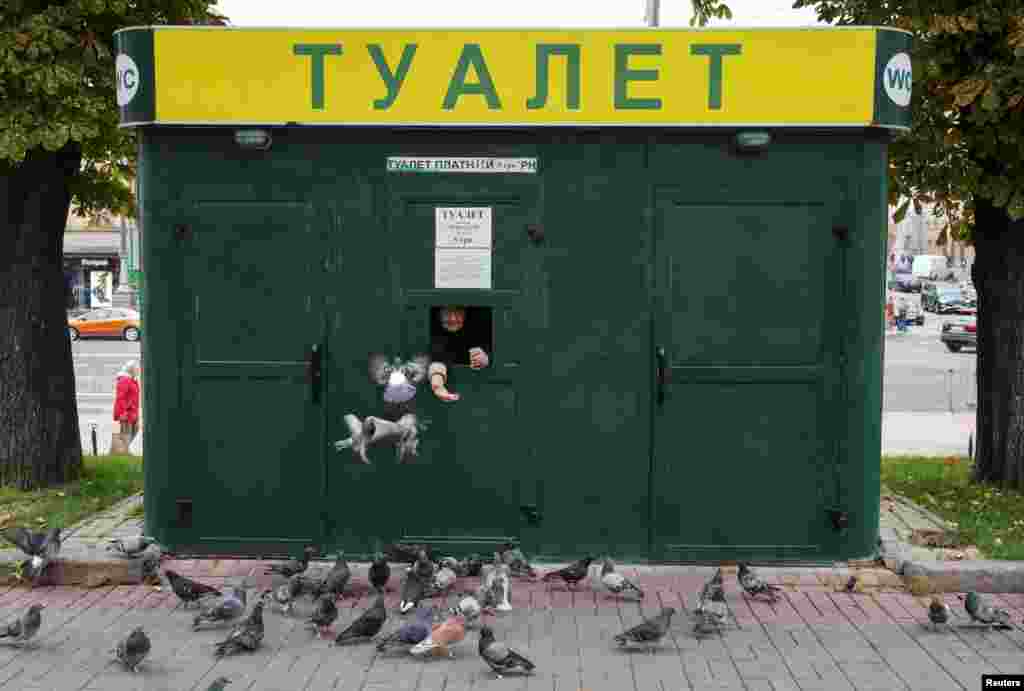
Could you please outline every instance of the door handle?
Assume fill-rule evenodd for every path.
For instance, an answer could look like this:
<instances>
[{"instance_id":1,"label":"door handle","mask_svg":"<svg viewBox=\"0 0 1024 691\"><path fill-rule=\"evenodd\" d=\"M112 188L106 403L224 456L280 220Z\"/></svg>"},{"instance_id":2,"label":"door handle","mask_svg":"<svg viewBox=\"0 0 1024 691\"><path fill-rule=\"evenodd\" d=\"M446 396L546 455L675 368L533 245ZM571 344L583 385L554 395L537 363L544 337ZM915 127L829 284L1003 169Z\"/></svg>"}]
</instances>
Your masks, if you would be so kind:
<instances>
[{"instance_id":1,"label":"door handle","mask_svg":"<svg viewBox=\"0 0 1024 691\"><path fill-rule=\"evenodd\" d=\"M322 353L319 344L314 344L311 346L310 357L307 366L307 380L311 387L312 397L312 402L319 405L320 399L320 395L322 372Z\"/></svg>"},{"instance_id":2,"label":"door handle","mask_svg":"<svg viewBox=\"0 0 1024 691\"><path fill-rule=\"evenodd\" d=\"M657 368L657 401L659 405L663 405L665 400L666 391L666 387L670 375L666 351L663 346L657 346L656 350Z\"/></svg>"}]
</instances>

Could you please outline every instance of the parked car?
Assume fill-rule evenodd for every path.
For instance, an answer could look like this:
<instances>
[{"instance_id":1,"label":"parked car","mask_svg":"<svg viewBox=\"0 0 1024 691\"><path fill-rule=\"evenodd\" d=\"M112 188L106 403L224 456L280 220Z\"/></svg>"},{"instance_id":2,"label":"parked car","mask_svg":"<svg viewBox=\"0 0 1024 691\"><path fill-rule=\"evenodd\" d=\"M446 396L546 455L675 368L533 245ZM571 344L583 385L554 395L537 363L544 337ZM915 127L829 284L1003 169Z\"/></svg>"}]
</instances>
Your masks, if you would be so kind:
<instances>
[{"instance_id":1,"label":"parked car","mask_svg":"<svg viewBox=\"0 0 1024 691\"><path fill-rule=\"evenodd\" d=\"M888 300L893 306L894 316L898 315L900 308L905 305L907 311L907 320L919 326L925 325L925 316L921 306L921 301L920 296L893 291L888 295Z\"/></svg>"},{"instance_id":2,"label":"parked car","mask_svg":"<svg viewBox=\"0 0 1024 691\"><path fill-rule=\"evenodd\" d=\"M106 308L100 308L88 312L68 320L68 330L69 338L73 341L86 337L115 337L122 338L127 341L138 341L141 335L140 316L138 312L130 309Z\"/></svg>"},{"instance_id":3,"label":"parked car","mask_svg":"<svg viewBox=\"0 0 1024 691\"><path fill-rule=\"evenodd\" d=\"M973 308L974 306L960 287L954 284L940 284L930 283L922 286L922 305L925 310L943 314L949 314L966 313L967 308Z\"/></svg>"},{"instance_id":4,"label":"parked car","mask_svg":"<svg viewBox=\"0 0 1024 691\"><path fill-rule=\"evenodd\" d=\"M964 347L976 348L977 342L976 330L977 326L976 317L971 317L968 321L962 322L948 322L943 325L940 334L940 338L950 352L958 352Z\"/></svg>"},{"instance_id":5,"label":"parked car","mask_svg":"<svg viewBox=\"0 0 1024 691\"><path fill-rule=\"evenodd\" d=\"M891 287L897 291L907 293L919 293L922 288L922 282L920 278L915 277L909 273L895 273Z\"/></svg>"}]
</instances>

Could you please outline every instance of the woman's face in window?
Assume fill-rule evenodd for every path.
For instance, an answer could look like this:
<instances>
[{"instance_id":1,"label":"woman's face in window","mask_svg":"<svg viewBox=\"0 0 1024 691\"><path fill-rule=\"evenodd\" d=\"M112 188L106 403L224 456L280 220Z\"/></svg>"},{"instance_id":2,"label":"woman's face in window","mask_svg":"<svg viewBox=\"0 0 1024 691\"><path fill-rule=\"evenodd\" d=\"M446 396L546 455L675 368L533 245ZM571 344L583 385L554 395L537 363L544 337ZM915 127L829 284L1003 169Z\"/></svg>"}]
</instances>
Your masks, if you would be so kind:
<instances>
[{"instance_id":1,"label":"woman's face in window","mask_svg":"<svg viewBox=\"0 0 1024 691\"><path fill-rule=\"evenodd\" d=\"M450 332L457 332L463 328L465 320L465 310L460 307L448 307L441 310L441 322L443 327Z\"/></svg>"}]
</instances>

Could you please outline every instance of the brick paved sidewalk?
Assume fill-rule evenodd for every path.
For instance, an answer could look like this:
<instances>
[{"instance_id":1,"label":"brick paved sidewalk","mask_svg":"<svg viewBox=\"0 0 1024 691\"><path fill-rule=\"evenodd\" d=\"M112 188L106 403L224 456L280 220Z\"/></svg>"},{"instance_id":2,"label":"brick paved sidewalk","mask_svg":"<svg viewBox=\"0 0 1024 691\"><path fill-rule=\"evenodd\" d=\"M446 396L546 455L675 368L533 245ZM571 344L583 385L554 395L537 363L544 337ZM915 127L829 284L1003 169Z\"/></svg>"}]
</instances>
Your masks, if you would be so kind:
<instances>
[{"instance_id":1,"label":"brick paved sidewalk","mask_svg":"<svg viewBox=\"0 0 1024 691\"><path fill-rule=\"evenodd\" d=\"M147 587L0 589L0 623L12 620L33 600L48 603L37 644L23 649L0 645L0 688L4 691L118 691L124 689L204 689L221 674L234 681L228 691L401 690L523 689L553 691L716 689L778 690L905 689L978 689L983 672L1024 673L1024 631L990 631L967 627L962 606L953 594L946 595L959 625L937 633L926 628L926 601L904 593L898 578L886 571L858 570L863 592L837 592L850 573L847 569L761 569L760 574L784 587L784 598L775 605L751 602L739 594L733 569L726 576L727 602L731 612L730 627L720 635L697 640L687 615L676 616L670 636L656 654L628 653L616 649L611 636L640 620L637 603L611 600L584 583L575 593L538 583L513 581L512 611L492 621L498 637L530 656L539 667L533 677L496 679L477 656L475 631L455 649L455 659L421 661L402 654L376 655L374 645L338 648L316 639L303 625L312 604L304 597L291 617L267 613L264 647L256 653L215 661L211 649L224 630L191 631L192 610L183 610L172 594ZM707 567L621 567L648 592L643 611L653 615L662 604L688 610L712 569ZM176 561L167 565L211 584L247 582L251 598L269 582L263 562L226 560ZM137 624L145 627L153 642L153 654L135 676L113 661L108 651ZM353 564L352 595L341 602L342 614L334 629L345 626L367 606L366 564ZM1012 610L1018 623L1024 613L1024 595L990 595L993 601ZM394 566L388 628L395 626L399 567ZM477 579L462 579L456 588L475 588ZM330 564L315 563L317 571Z\"/></svg>"}]
</instances>

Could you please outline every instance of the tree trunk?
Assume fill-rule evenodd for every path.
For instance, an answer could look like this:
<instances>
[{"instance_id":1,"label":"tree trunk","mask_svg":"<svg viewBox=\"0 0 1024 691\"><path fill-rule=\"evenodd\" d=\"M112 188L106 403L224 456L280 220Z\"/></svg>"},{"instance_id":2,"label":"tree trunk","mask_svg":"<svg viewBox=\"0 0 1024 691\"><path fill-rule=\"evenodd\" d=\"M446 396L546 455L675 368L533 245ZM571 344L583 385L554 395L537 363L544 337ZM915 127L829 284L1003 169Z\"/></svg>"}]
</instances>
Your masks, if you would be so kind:
<instances>
[{"instance_id":1,"label":"tree trunk","mask_svg":"<svg viewBox=\"0 0 1024 691\"><path fill-rule=\"evenodd\" d=\"M976 207L975 241L976 257L971 273L978 293L977 341L977 439L975 479L1024 491L1024 221L1011 221L1005 211L994 207L985 200L978 200Z\"/></svg>"},{"instance_id":2,"label":"tree trunk","mask_svg":"<svg viewBox=\"0 0 1024 691\"><path fill-rule=\"evenodd\" d=\"M63 239L70 203L70 183L80 168L81 152L72 144L57 152L33 150L20 165L0 164L0 484L28 490L78 479L83 468L71 347L67 332L66 298L63 271Z\"/></svg>"}]
</instances>

